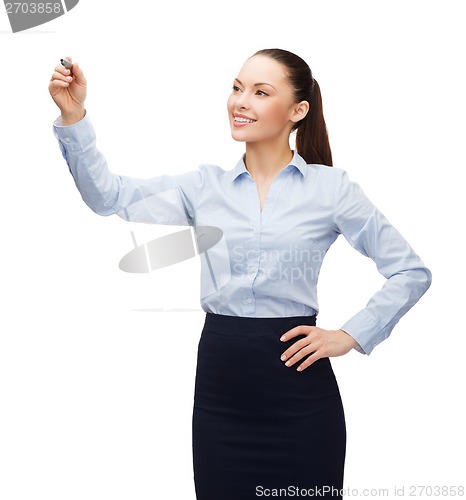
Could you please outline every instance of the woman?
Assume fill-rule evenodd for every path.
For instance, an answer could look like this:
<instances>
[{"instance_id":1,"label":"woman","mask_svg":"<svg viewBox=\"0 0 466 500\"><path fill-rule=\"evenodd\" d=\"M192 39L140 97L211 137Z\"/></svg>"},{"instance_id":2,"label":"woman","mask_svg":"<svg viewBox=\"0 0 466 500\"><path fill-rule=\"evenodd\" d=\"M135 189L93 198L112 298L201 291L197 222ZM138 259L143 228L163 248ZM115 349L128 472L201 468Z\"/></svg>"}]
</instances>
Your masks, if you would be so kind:
<instances>
[{"instance_id":1,"label":"woman","mask_svg":"<svg viewBox=\"0 0 466 500\"><path fill-rule=\"evenodd\" d=\"M179 175L161 175L147 180L115 175L109 171L104 157L95 147L95 134L85 109L86 79L78 64L73 64L72 74L61 65L56 66L48 89L62 114L54 123L54 133L84 201L99 215L117 214L127 220L166 224L219 227L223 232L223 241L209 250L210 260L201 255L201 303L206 316L199 344L193 412L193 456L196 493L199 500L243 500L260 496L301 495L341 498L346 444L345 418L339 390L329 358L346 354L353 349L368 355L376 345L388 337L398 320L414 305L430 286L431 274L411 247L341 168L333 168L320 91L308 65L300 57L278 48L259 51L246 61L234 81L227 107L233 139L244 142L247 150L234 169L227 171L213 165L201 165L199 169ZM387 279L383 288L373 295L367 306L334 331L316 327L317 304L316 285L323 256L341 233L355 249L374 260L380 273ZM295 152L289 148L290 132L297 130Z\"/></svg>"}]
</instances>

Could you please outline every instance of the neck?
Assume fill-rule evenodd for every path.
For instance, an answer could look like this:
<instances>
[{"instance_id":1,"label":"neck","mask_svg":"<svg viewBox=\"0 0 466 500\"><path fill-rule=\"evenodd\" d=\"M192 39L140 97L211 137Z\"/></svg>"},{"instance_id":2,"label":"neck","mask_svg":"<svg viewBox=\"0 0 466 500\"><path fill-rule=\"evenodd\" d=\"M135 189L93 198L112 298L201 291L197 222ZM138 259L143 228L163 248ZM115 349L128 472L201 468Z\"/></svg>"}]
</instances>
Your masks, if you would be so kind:
<instances>
[{"instance_id":1,"label":"neck","mask_svg":"<svg viewBox=\"0 0 466 500\"><path fill-rule=\"evenodd\" d=\"M253 143L246 143L246 154L245 161L247 169L254 180L270 180L279 174L282 169L289 164L293 156L288 141L285 143L264 144L263 142Z\"/></svg>"}]
</instances>

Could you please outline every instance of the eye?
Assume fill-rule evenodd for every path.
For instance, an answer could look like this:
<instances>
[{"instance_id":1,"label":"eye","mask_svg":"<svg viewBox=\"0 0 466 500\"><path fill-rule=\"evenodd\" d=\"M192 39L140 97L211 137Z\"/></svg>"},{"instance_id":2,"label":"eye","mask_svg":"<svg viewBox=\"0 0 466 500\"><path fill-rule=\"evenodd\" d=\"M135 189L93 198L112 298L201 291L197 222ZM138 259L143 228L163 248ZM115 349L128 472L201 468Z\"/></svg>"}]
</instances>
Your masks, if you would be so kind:
<instances>
[{"instance_id":1,"label":"eye","mask_svg":"<svg viewBox=\"0 0 466 500\"><path fill-rule=\"evenodd\" d=\"M240 92L241 90L237 85L233 85L232 89L234 93L235 92Z\"/></svg>"},{"instance_id":2,"label":"eye","mask_svg":"<svg viewBox=\"0 0 466 500\"><path fill-rule=\"evenodd\" d=\"M261 90L259 90L255 93L258 95L263 96L268 96L270 95L265 92L266 91Z\"/></svg>"}]
</instances>

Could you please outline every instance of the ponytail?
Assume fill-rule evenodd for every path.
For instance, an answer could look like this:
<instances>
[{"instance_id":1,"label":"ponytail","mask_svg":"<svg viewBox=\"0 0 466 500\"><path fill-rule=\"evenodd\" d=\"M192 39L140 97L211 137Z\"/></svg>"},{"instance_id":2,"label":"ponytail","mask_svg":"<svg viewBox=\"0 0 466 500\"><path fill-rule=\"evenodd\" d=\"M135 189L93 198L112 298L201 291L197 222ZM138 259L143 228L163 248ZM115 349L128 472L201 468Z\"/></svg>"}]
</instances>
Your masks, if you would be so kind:
<instances>
[{"instance_id":1,"label":"ponytail","mask_svg":"<svg viewBox=\"0 0 466 500\"><path fill-rule=\"evenodd\" d=\"M292 130L297 130L296 139L296 150L308 164L316 163L333 166L332 158L327 129L323 114L322 99L319 85L313 77L311 70L304 60L291 52L281 49L262 49L253 55L261 55L270 57L280 63L285 67L288 79L294 91L295 102L308 101L310 107L307 116L295 125Z\"/></svg>"},{"instance_id":2,"label":"ponytail","mask_svg":"<svg viewBox=\"0 0 466 500\"><path fill-rule=\"evenodd\" d=\"M309 102L310 107L308 113L305 118L298 123L295 128L297 130L296 137L296 150L305 160L309 164L321 164L329 166L333 166L332 156L327 129L323 114L322 98L319 86L315 78L311 98Z\"/></svg>"}]
</instances>

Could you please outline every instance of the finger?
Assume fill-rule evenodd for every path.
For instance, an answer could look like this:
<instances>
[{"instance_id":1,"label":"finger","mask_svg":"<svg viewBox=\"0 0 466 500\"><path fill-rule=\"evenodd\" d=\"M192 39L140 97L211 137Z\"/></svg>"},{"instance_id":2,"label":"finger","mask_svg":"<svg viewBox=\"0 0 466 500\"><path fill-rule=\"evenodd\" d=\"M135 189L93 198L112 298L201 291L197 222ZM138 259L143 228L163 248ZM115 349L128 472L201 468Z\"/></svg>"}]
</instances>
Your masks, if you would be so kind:
<instances>
[{"instance_id":1,"label":"finger","mask_svg":"<svg viewBox=\"0 0 466 500\"><path fill-rule=\"evenodd\" d=\"M54 71L55 73L64 74L69 74L69 70L64 66L62 64L58 64L55 68Z\"/></svg>"},{"instance_id":2,"label":"finger","mask_svg":"<svg viewBox=\"0 0 466 500\"><path fill-rule=\"evenodd\" d=\"M71 70L64 65L63 59L61 59L61 63L59 64L55 67L55 71L64 74L71 74L72 72L72 70ZM73 65L72 60L73 59L69 56L68 55L65 59Z\"/></svg>"},{"instance_id":3,"label":"finger","mask_svg":"<svg viewBox=\"0 0 466 500\"><path fill-rule=\"evenodd\" d=\"M86 79L82 70L79 66L78 63L73 63L72 74L77 84L86 84Z\"/></svg>"},{"instance_id":4,"label":"finger","mask_svg":"<svg viewBox=\"0 0 466 500\"><path fill-rule=\"evenodd\" d=\"M52 74L52 78L51 81L58 80L70 82L72 81L72 77L69 75L67 75L57 71L56 71Z\"/></svg>"},{"instance_id":5,"label":"finger","mask_svg":"<svg viewBox=\"0 0 466 500\"><path fill-rule=\"evenodd\" d=\"M290 358L297 352L299 351L308 345L311 341L307 335L306 337L299 340L293 343L288 349L283 352L280 359L284 361Z\"/></svg>"},{"instance_id":6,"label":"finger","mask_svg":"<svg viewBox=\"0 0 466 500\"><path fill-rule=\"evenodd\" d=\"M286 341L299 335L306 334L306 335L312 331L315 327L307 325L300 325L291 329L283 334L280 339L282 341Z\"/></svg>"},{"instance_id":7,"label":"finger","mask_svg":"<svg viewBox=\"0 0 466 500\"><path fill-rule=\"evenodd\" d=\"M306 360L297 367L297 371L302 371L309 367L310 366L316 361L322 357L319 351L316 351L306 358Z\"/></svg>"},{"instance_id":8,"label":"finger","mask_svg":"<svg viewBox=\"0 0 466 500\"><path fill-rule=\"evenodd\" d=\"M59 93L62 89L69 87L69 83L64 81L58 80L54 80L49 83L49 84L48 88L51 95L54 96Z\"/></svg>"},{"instance_id":9,"label":"finger","mask_svg":"<svg viewBox=\"0 0 466 500\"><path fill-rule=\"evenodd\" d=\"M316 347L312 345L307 345L301 349L295 354L286 361L285 364L288 368L289 367L294 365L301 360L306 356L316 351Z\"/></svg>"}]
</instances>

